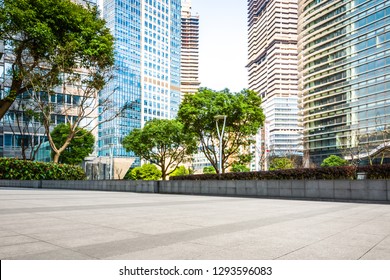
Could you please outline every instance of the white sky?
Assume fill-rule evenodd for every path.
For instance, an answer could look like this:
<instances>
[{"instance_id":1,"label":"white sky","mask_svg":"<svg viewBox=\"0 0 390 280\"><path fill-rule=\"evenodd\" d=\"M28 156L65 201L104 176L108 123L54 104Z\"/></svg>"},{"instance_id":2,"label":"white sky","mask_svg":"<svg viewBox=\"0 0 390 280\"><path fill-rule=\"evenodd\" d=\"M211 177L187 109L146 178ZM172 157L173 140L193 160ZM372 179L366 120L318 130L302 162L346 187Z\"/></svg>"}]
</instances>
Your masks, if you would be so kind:
<instances>
[{"instance_id":1,"label":"white sky","mask_svg":"<svg viewBox=\"0 0 390 280\"><path fill-rule=\"evenodd\" d=\"M192 9L194 13L198 13L200 17L200 67L199 71L201 86L217 90L228 88L232 91L239 91L244 88L247 88L247 71L245 67L247 60L247 0L192 0ZM97 0L101 3L104 0Z\"/></svg>"},{"instance_id":2,"label":"white sky","mask_svg":"<svg viewBox=\"0 0 390 280\"><path fill-rule=\"evenodd\" d=\"M200 81L202 87L208 87L217 90L228 88L232 91L239 91L244 88L247 88L247 70L245 66L247 62L247 0L192 0L192 10L200 15Z\"/></svg>"}]
</instances>

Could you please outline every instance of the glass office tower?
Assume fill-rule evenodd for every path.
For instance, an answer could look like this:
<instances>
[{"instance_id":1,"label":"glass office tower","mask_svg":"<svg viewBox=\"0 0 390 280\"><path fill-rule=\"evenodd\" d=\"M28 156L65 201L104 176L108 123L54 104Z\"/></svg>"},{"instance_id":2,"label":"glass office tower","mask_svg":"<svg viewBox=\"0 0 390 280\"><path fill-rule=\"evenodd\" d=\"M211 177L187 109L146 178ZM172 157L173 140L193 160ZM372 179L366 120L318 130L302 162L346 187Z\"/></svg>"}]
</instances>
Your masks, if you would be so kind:
<instances>
[{"instance_id":1,"label":"glass office tower","mask_svg":"<svg viewBox=\"0 0 390 280\"><path fill-rule=\"evenodd\" d=\"M180 101L180 84L181 10L180 0L103 0L103 15L115 38L115 65L114 78L101 93L102 97L113 93L117 108L125 108L123 114L112 121L101 124L99 128L98 155L103 156L110 155L110 147L112 147L114 157L130 157L134 155L125 151L121 144L124 137L134 128L141 128L146 121L156 118L167 119L174 118L177 113ZM110 117L108 112L106 117Z\"/></svg>"},{"instance_id":2,"label":"glass office tower","mask_svg":"<svg viewBox=\"0 0 390 280\"><path fill-rule=\"evenodd\" d=\"M346 157L347 151L368 155L386 142L390 113L390 1L378 0L338 0L334 1L302 0L299 3L299 72L300 104L302 111L301 121L304 128L305 150L305 157L318 165L323 159L332 154L338 154Z\"/></svg>"}]
</instances>

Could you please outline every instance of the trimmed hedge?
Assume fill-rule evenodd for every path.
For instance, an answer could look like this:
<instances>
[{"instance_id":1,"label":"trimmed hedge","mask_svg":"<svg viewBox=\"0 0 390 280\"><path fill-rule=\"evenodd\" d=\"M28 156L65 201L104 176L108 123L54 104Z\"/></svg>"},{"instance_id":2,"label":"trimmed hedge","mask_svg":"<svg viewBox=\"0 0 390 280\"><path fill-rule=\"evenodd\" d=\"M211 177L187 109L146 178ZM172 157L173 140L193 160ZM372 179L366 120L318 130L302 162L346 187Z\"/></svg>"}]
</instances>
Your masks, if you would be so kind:
<instances>
[{"instance_id":1,"label":"trimmed hedge","mask_svg":"<svg viewBox=\"0 0 390 280\"><path fill-rule=\"evenodd\" d=\"M291 169L268 171L249 172L227 173L219 175L217 174L204 174L196 175L178 176L170 178L170 180L324 180L347 179L356 179L356 172L365 172L368 179L390 179L390 165L378 165L374 166L366 166L357 168L354 166L327 167L315 168L307 168Z\"/></svg>"},{"instance_id":2,"label":"trimmed hedge","mask_svg":"<svg viewBox=\"0 0 390 280\"><path fill-rule=\"evenodd\" d=\"M377 165L365 166L359 167L357 171L366 173L366 178L369 179L390 179L390 164L386 164L382 165Z\"/></svg>"},{"instance_id":3,"label":"trimmed hedge","mask_svg":"<svg viewBox=\"0 0 390 280\"><path fill-rule=\"evenodd\" d=\"M63 164L47 163L31 161L20 160L12 158L0 158L0 179L30 180L84 180L86 177L85 173L80 166L76 166Z\"/></svg>"}]
</instances>

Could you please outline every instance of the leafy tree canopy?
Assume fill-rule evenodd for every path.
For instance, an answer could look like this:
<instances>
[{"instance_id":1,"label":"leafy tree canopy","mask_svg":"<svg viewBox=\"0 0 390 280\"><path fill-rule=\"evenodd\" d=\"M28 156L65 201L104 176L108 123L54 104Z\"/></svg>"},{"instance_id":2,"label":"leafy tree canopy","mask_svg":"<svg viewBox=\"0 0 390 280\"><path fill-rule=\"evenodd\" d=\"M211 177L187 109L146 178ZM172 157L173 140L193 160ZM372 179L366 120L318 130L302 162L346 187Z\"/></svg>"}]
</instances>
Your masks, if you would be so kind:
<instances>
[{"instance_id":1,"label":"leafy tree canopy","mask_svg":"<svg viewBox=\"0 0 390 280\"><path fill-rule=\"evenodd\" d=\"M294 168L294 164L292 160L288 158L283 157L281 158L275 158L270 162L270 166L269 170L273 170L286 169L290 169Z\"/></svg>"},{"instance_id":2,"label":"leafy tree canopy","mask_svg":"<svg viewBox=\"0 0 390 280\"><path fill-rule=\"evenodd\" d=\"M334 155L330 155L329 157L325 158L321 164L321 167L329 167L344 166L348 165L348 161L338 156Z\"/></svg>"},{"instance_id":3,"label":"leafy tree canopy","mask_svg":"<svg viewBox=\"0 0 390 280\"><path fill-rule=\"evenodd\" d=\"M163 120L153 119L155 120L148 121L142 129L135 129L127 136L126 136L122 142L127 151L133 151L138 156L157 165L161 168L162 176L163 180L175 170L177 166L185 160L187 156L191 155L196 149L196 142L190 133L185 133L183 129L183 124L175 120Z\"/></svg>"},{"instance_id":4,"label":"leafy tree canopy","mask_svg":"<svg viewBox=\"0 0 390 280\"><path fill-rule=\"evenodd\" d=\"M194 95L186 94L180 106L178 117L185 127L185 131L195 134L197 139L201 144L201 149L214 168L222 174L229 165L229 158L235 158L246 153L248 147L251 142L251 137L257 133L265 118L261 106L261 99L256 92L249 90L243 90L238 93L233 93L228 90L216 91L206 88L202 88ZM221 172L218 169L218 163L219 155L218 153L219 141L218 133L216 127L216 121L215 117L219 115L226 115L226 124L225 131L222 143L222 161L223 163ZM220 131L224 121L220 119L219 124Z\"/></svg>"},{"instance_id":5,"label":"leafy tree canopy","mask_svg":"<svg viewBox=\"0 0 390 280\"><path fill-rule=\"evenodd\" d=\"M105 21L100 18L97 7L91 6L85 7L68 0L2 0L0 6L0 41L4 41L6 45L6 60L11 64L9 76L11 81L9 94L0 101L0 120L10 107L17 96L40 83L44 83L52 88L61 84L61 73L71 72L73 68L98 69L88 81L99 91L104 85L104 78L99 74L114 63L114 51L113 37L105 25Z\"/></svg>"},{"instance_id":6,"label":"leafy tree canopy","mask_svg":"<svg viewBox=\"0 0 390 280\"><path fill-rule=\"evenodd\" d=\"M79 129L74 137L71 141L67 148L62 152L59 158L59 163L71 164L75 165L81 163L84 159L86 157L93 152L94 147L95 139L91 132L84 129ZM55 144L61 147L65 141L66 141L71 129L69 124L60 124L55 127L51 133L52 138Z\"/></svg>"},{"instance_id":7,"label":"leafy tree canopy","mask_svg":"<svg viewBox=\"0 0 390 280\"><path fill-rule=\"evenodd\" d=\"M124 179L133 180L157 180L161 179L162 172L155 165L151 164L145 164L140 167L136 167L129 170L125 176Z\"/></svg>"}]
</instances>

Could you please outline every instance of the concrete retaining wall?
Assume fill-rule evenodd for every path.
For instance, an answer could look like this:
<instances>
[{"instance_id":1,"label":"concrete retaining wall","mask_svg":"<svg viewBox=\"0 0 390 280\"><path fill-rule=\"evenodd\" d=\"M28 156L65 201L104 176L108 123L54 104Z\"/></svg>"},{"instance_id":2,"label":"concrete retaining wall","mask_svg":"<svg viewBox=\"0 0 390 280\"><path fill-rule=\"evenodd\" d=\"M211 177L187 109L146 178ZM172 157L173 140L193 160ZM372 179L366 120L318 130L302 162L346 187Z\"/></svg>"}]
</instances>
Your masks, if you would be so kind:
<instances>
[{"instance_id":1,"label":"concrete retaining wall","mask_svg":"<svg viewBox=\"0 0 390 280\"><path fill-rule=\"evenodd\" d=\"M223 195L261 197L273 197L315 199L342 200L343 201L371 201L390 202L390 180L293 180L265 180L219 181L174 181L160 182L160 193L192 194L213 195Z\"/></svg>"},{"instance_id":2,"label":"concrete retaining wall","mask_svg":"<svg viewBox=\"0 0 390 280\"><path fill-rule=\"evenodd\" d=\"M85 190L114 191L135 192L149 193L153 193L157 192L157 182L153 181L136 181L114 180L95 180L75 181L71 180L67 181L57 180L33 180L29 181L15 180L0 180L0 187L18 187L33 188L56 189L62 189Z\"/></svg>"},{"instance_id":3,"label":"concrete retaining wall","mask_svg":"<svg viewBox=\"0 0 390 280\"><path fill-rule=\"evenodd\" d=\"M136 192L151 193L180 194L205 195L238 196L283 198L308 199L321 199L345 201L373 201L390 203L390 180L304 180L300 181L278 180L267 180L217 181L149 181L102 180L92 181L61 181L57 180L49 181L47 180L41 181L0 180L0 187L19 187L53 189L63 189L86 190Z\"/></svg>"}]
</instances>

